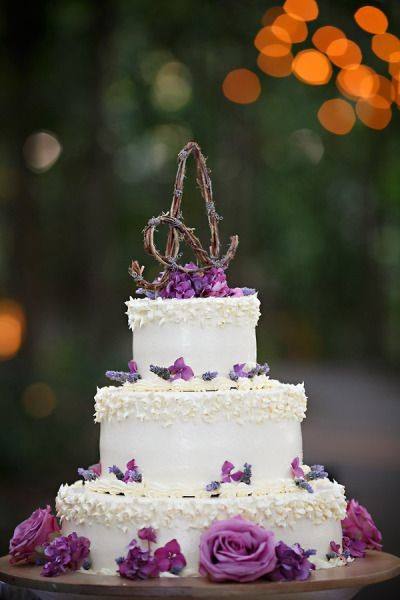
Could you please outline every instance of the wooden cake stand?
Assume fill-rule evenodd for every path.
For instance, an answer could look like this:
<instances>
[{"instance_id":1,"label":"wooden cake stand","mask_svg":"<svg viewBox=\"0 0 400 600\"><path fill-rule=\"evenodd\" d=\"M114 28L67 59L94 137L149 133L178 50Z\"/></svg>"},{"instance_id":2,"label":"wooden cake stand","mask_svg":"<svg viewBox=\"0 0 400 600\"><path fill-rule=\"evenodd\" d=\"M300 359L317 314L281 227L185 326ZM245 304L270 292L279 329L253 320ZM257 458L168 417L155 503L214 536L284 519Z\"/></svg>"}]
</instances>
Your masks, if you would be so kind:
<instances>
[{"instance_id":1,"label":"wooden cake stand","mask_svg":"<svg viewBox=\"0 0 400 600\"><path fill-rule=\"evenodd\" d=\"M166 599L170 600L203 599L215 599L222 600L230 598L256 600L260 600L264 598L284 600L305 600L310 598L314 600L346 600L354 597L356 593L366 586L388 580L400 574L400 558L387 553L370 551L364 559L358 559L346 566L321 570L312 573L310 579L304 582L299 581L278 583L260 581L246 584L229 583L215 584L203 578L162 578L143 581L130 581L119 577L99 576L82 573L73 573L53 578L45 578L40 575L40 567L25 565L9 565L8 556L0 557L0 581L20 589L29 590L37 597L45 600L80 599L84 596L98 597L103 599L120 597L147 600Z\"/></svg>"}]
</instances>

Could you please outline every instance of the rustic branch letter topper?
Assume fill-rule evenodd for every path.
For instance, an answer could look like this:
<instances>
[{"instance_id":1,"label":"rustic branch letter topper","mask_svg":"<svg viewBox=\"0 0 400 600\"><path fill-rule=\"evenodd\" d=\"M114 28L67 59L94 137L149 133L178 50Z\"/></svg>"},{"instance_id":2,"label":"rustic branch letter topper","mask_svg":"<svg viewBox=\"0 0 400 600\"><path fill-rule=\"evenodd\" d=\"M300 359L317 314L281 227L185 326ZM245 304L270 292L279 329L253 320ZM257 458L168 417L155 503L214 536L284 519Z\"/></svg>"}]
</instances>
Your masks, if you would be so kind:
<instances>
[{"instance_id":1,"label":"rustic branch letter topper","mask_svg":"<svg viewBox=\"0 0 400 600\"><path fill-rule=\"evenodd\" d=\"M196 270L190 269L192 273L205 271L213 267L218 267L226 269L235 255L239 241L238 236L234 235L230 237L230 245L225 255L220 258L220 243L218 225L221 218L216 212L213 197L211 180L205 159L198 144L191 140L178 154L178 167L175 181L173 197L169 212L150 219L144 230L144 248L146 252L154 257L163 267L163 274L156 281L150 282L145 280L143 276L144 267L140 265L138 261L132 261L129 271L136 283L146 290L159 291L167 285L170 272L174 270L185 272L190 271L178 263L180 244L182 240L191 247L196 257L198 266ZM193 229L186 226L183 221L181 206L187 158L192 154L196 160L197 182L204 200L210 231L210 240L209 253L204 249ZM164 255L155 246L154 235L157 227L162 224L170 226Z\"/></svg>"}]
</instances>

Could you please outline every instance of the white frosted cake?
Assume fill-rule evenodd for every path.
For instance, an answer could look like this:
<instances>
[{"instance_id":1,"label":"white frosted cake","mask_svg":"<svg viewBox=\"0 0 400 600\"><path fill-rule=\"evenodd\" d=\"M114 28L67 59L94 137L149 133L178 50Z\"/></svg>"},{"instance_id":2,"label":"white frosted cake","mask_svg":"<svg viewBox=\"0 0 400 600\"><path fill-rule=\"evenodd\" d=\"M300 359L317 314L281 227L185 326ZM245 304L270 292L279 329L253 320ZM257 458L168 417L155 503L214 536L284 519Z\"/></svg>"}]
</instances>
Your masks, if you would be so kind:
<instances>
[{"instance_id":1,"label":"white frosted cake","mask_svg":"<svg viewBox=\"0 0 400 600\"><path fill-rule=\"evenodd\" d=\"M127 303L127 315L133 334L133 354L129 373L111 372L108 376L123 383L98 389L95 399L95 420L100 426L100 468L84 472L84 480L60 488L56 503L64 534L75 532L91 540L91 569L95 572L116 573L116 558L125 554L127 546L141 528L154 527L161 545L176 538L187 561L181 576L199 575L199 544L201 535L214 521L239 515L274 532L277 540L317 550L312 559L319 568L339 564L327 559L331 540L342 540L341 520L346 516L346 504L343 487L328 478L319 465L308 467L303 465L301 423L305 417L306 399L303 384L286 384L270 378L268 365L257 364L256 327L260 314L260 302L255 292L246 288L228 288L223 273L227 264L215 259L202 269L193 263L182 268L171 258L168 277L162 274L152 286L146 281L145 298L130 299ZM175 236L176 231L193 247L197 258L202 254L190 240L173 206L169 215L150 220L147 230L167 223ZM209 220L217 215L206 198ZM143 282L142 271L135 267L138 284ZM180 201L179 184L175 196Z\"/></svg>"}]
</instances>

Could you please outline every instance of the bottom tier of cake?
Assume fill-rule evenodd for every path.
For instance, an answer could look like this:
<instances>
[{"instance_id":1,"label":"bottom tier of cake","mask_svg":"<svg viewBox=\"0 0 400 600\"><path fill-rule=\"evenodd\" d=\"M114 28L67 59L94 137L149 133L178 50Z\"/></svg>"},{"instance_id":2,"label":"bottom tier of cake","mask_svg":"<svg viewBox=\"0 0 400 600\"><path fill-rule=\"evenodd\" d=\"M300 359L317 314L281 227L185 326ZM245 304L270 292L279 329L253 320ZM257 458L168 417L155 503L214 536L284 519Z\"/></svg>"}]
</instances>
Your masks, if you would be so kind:
<instances>
[{"instance_id":1,"label":"bottom tier of cake","mask_svg":"<svg viewBox=\"0 0 400 600\"><path fill-rule=\"evenodd\" d=\"M157 530L159 546L174 538L177 539L188 564L181 576L198 576L199 550L200 535L216 520L225 519L239 515L273 531L277 539L289 544L298 543L305 549L313 548L318 553L313 558L316 566L322 568L337 565L334 561L328 562L326 558L331 540L341 544L342 535L341 522L345 515L346 505L343 487L335 482L323 480L314 483L314 494L297 488L292 493L278 493L265 495L227 498L162 498L134 497L93 492L87 490L82 482L61 486L56 503L64 534L75 531L91 540L92 571L107 574L116 574L116 558L126 554L127 546L132 539L137 538L137 531L141 528L151 526Z\"/></svg>"}]
</instances>

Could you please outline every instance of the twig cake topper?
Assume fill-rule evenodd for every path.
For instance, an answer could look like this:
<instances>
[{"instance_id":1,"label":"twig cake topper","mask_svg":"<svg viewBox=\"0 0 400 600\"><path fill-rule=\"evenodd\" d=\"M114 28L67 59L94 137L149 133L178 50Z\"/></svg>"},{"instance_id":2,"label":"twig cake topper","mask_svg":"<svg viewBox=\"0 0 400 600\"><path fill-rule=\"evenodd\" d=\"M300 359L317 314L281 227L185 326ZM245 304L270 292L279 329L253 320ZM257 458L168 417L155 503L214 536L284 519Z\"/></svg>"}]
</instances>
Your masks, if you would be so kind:
<instances>
[{"instance_id":1,"label":"twig cake topper","mask_svg":"<svg viewBox=\"0 0 400 600\"><path fill-rule=\"evenodd\" d=\"M150 282L144 279L143 275L144 267L140 265L138 261L132 261L129 271L136 283L146 290L159 291L167 285L171 271L176 271L196 273L201 273L216 267L226 269L235 255L239 241L238 236L234 235L230 237L230 245L225 255L220 258L220 243L218 225L221 218L216 212L213 198L212 185L205 159L198 144L191 140L178 154L178 167L175 181L173 197L169 212L150 219L144 230L144 248L146 252L154 257L163 267L163 273L157 280ZM210 240L209 253L204 249L199 239L194 233L194 229L188 227L184 224L181 209L183 190L187 159L192 154L196 160L197 182L204 200L210 229ZM198 263L197 268L189 268L178 263L180 246L182 241L192 248ZM170 226L164 255L159 251L155 244L154 237L157 227L162 224Z\"/></svg>"}]
</instances>

